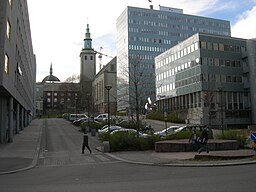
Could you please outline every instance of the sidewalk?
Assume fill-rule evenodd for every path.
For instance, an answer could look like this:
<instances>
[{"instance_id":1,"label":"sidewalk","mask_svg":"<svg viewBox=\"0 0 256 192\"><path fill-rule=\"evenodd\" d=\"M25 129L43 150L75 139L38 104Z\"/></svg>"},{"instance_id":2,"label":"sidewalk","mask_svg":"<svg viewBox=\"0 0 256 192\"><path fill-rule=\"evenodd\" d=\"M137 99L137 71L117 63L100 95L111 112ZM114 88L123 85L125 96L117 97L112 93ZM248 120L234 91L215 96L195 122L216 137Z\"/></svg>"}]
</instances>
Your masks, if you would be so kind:
<instances>
[{"instance_id":1,"label":"sidewalk","mask_svg":"<svg viewBox=\"0 0 256 192\"><path fill-rule=\"evenodd\" d=\"M105 153L105 154L122 161L132 163L147 165L176 166L217 166L234 165L249 164L256 163L256 158L251 156L254 156L254 151L250 150L234 150L232 151L212 151L208 154L204 152L200 154L193 152L184 152L162 153L157 153L154 151L137 151L121 152ZM36 119L31 122L31 124L18 134L14 136L14 143L0 144L0 175L4 174L13 173L29 169L35 167L38 159L41 141L42 131L44 125L45 119ZM206 158L210 156L210 159L223 159L221 160L210 160ZM96 141L96 136L92 138ZM90 133L88 137L92 137Z\"/></svg>"},{"instance_id":2,"label":"sidewalk","mask_svg":"<svg viewBox=\"0 0 256 192\"><path fill-rule=\"evenodd\" d=\"M41 140L42 130L43 125L44 121L42 120L34 119L29 126L25 127L23 131L22 132L21 130L19 134L14 135L13 143L10 143L0 144L0 175L3 174L13 173L33 168L36 165L39 153Z\"/></svg>"},{"instance_id":3,"label":"sidewalk","mask_svg":"<svg viewBox=\"0 0 256 192\"><path fill-rule=\"evenodd\" d=\"M161 153L153 151L142 151L120 152L106 153L110 156L115 159L130 163L149 165L170 166L183 167L187 167L220 166L242 165L247 164L256 164L256 159L254 156L254 151L249 149L247 150L240 150L218 151L210 151L209 153L203 152L199 154L196 152L167 152Z\"/></svg>"}]
</instances>

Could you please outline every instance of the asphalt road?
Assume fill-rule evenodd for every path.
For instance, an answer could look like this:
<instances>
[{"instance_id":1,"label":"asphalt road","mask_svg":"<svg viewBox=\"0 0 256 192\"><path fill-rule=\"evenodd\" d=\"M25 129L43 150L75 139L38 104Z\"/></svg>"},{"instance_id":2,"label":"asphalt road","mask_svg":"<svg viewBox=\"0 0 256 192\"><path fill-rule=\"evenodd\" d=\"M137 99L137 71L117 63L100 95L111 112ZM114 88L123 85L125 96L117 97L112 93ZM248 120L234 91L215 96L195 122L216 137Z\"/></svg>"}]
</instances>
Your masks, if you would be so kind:
<instances>
[{"instance_id":1,"label":"asphalt road","mask_svg":"<svg viewBox=\"0 0 256 192\"><path fill-rule=\"evenodd\" d=\"M129 164L115 160L95 150L91 153L81 154L82 134L72 127L70 123L56 119L49 120L43 135L42 151L36 168L27 171L6 175L0 175L0 191L3 192L54 192L76 192L80 191L93 192L111 192L115 191L120 192L129 192L146 191L150 192L163 191L181 192L185 191L198 192L214 192L218 191L247 192L254 192L256 188L256 165L233 166L223 167L172 167L152 166ZM92 149L98 144L96 138L90 138L90 143Z\"/></svg>"}]
</instances>

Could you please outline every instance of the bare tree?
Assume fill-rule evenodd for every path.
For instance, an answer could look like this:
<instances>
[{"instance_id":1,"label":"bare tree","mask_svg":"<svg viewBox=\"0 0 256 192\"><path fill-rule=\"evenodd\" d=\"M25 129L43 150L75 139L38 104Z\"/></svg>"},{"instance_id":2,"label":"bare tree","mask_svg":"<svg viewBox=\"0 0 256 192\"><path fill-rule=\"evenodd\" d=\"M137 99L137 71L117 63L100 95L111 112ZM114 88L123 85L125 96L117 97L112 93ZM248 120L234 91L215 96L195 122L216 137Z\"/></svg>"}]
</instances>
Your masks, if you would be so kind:
<instances>
[{"instance_id":1,"label":"bare tree","mask_svg":"<svg viewBox=\"0 0 256 192\"><path fill-rule=\"evenodd\" d=\"M121 67L118 72L121 73L122 78L119 77L118 82L118 86L117 88L119 92L121 88L124 97L125 93L130 97L126 97L129 108L132 114L132 116L134 112L135 114L137 126L137 131L139 127L140 118L140 114L146 109L144 109L145 103L146 103L149 96L152 95L152 87L154 87L155 86L154 81L155 75L156 74L152 73L152 67L150 70L150 65L143 60L140 55L136 55L136 56L127 57L127 58L126 62L122 63L118 63Z\"/></svg>"},{"instance_id":2,"label":"bare tree","mask_svg":"<svg viewBox=\"0 0 256 192\"><path fill-rule=\"evenodd\" d=\"M80 81L80 76L78 75L73 74L73 75L67 78L64 82L68 82L77 83Z\"/></svg>"}]
</instances>

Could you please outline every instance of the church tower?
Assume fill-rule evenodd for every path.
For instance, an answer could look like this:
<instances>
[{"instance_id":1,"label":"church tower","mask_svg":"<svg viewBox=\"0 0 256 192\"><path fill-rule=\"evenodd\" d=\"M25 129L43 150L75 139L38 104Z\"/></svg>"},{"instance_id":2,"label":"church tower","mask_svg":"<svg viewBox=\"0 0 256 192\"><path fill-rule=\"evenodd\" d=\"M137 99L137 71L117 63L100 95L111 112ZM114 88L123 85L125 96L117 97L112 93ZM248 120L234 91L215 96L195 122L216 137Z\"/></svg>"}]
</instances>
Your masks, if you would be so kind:
<instances>
[{"instance_id":1,"label":"church tower","mask_svg":"<svg viewBox=\"0 0 256 192\"><path fill-rule=\"evenodd\" d=\"M86 30L84 42L84 46L80 54L80 79L81 97L82 101L88 100L88 97L92 98L92 83L95 77L96 73L96 53L92 47L92 40L90 36L89 24L87 24L87 28ZM90 107L85 105L87 105L87 101L86 103L82 103L83 106L86 106L87 109Z\"/></svg>"},{"instance_id":2,"label":"church tower","mask_svg":"<svg viewBox=\"0 0 256 192\"><path fill-rule=\"evenodd\" d=\"M86 93L90 94L92 90L92 81L94 80L96 73L96 52L93 50L92 45L92 40L90 36L89 25L90 24L87 24L87 28L86 30L84 42L84 46L80 54L80 82L83 89Z\"/></svg>"}]
</instances>

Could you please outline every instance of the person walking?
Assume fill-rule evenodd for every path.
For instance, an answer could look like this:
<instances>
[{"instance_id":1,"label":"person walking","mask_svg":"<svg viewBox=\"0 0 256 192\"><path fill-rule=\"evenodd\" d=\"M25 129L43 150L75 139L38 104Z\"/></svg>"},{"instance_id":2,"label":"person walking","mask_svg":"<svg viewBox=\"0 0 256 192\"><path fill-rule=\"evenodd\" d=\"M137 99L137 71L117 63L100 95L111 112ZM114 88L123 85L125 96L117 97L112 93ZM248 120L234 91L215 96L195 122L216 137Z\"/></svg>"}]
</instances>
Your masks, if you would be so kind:
<instances>
[{"instance_id":1,"label":"person walking","mask_svg":"<svg viewBox=\"0 0 256 192\"><path fill-rule=\"evenodd\" d=\"M198 138L195 130L194 130L191 135L189 139L189 143L192 143L192 147L193 151L196 151L198 149L197 142Z\"/></svg>"},{"instance_id":2,"label":"person walking","mask_svg":"<svg viewBox=\"0 0 256 192\"><path fill-rule=\"evenodd\" d=\"M209 137L207 131L207 126L205 125L202 132L200 137L199 140L200 144L202 145L200 149L198 151L199 154L204 151L207 151L205 152L209 153L208 141Z\"/></svg>"},{"instance_id":3,"label":"person walking","mask_svg":"<svg viewBox=\"0 0 256 192\"><path fill-rule=\"evenodd\" d=\"M82 152L83 155L84 153L85 148L86 146L89 151L91 155L92 152L89 146L88 141L88 135L85 131L84 133L83 138Z\"/></svg>"}]
</instances>

